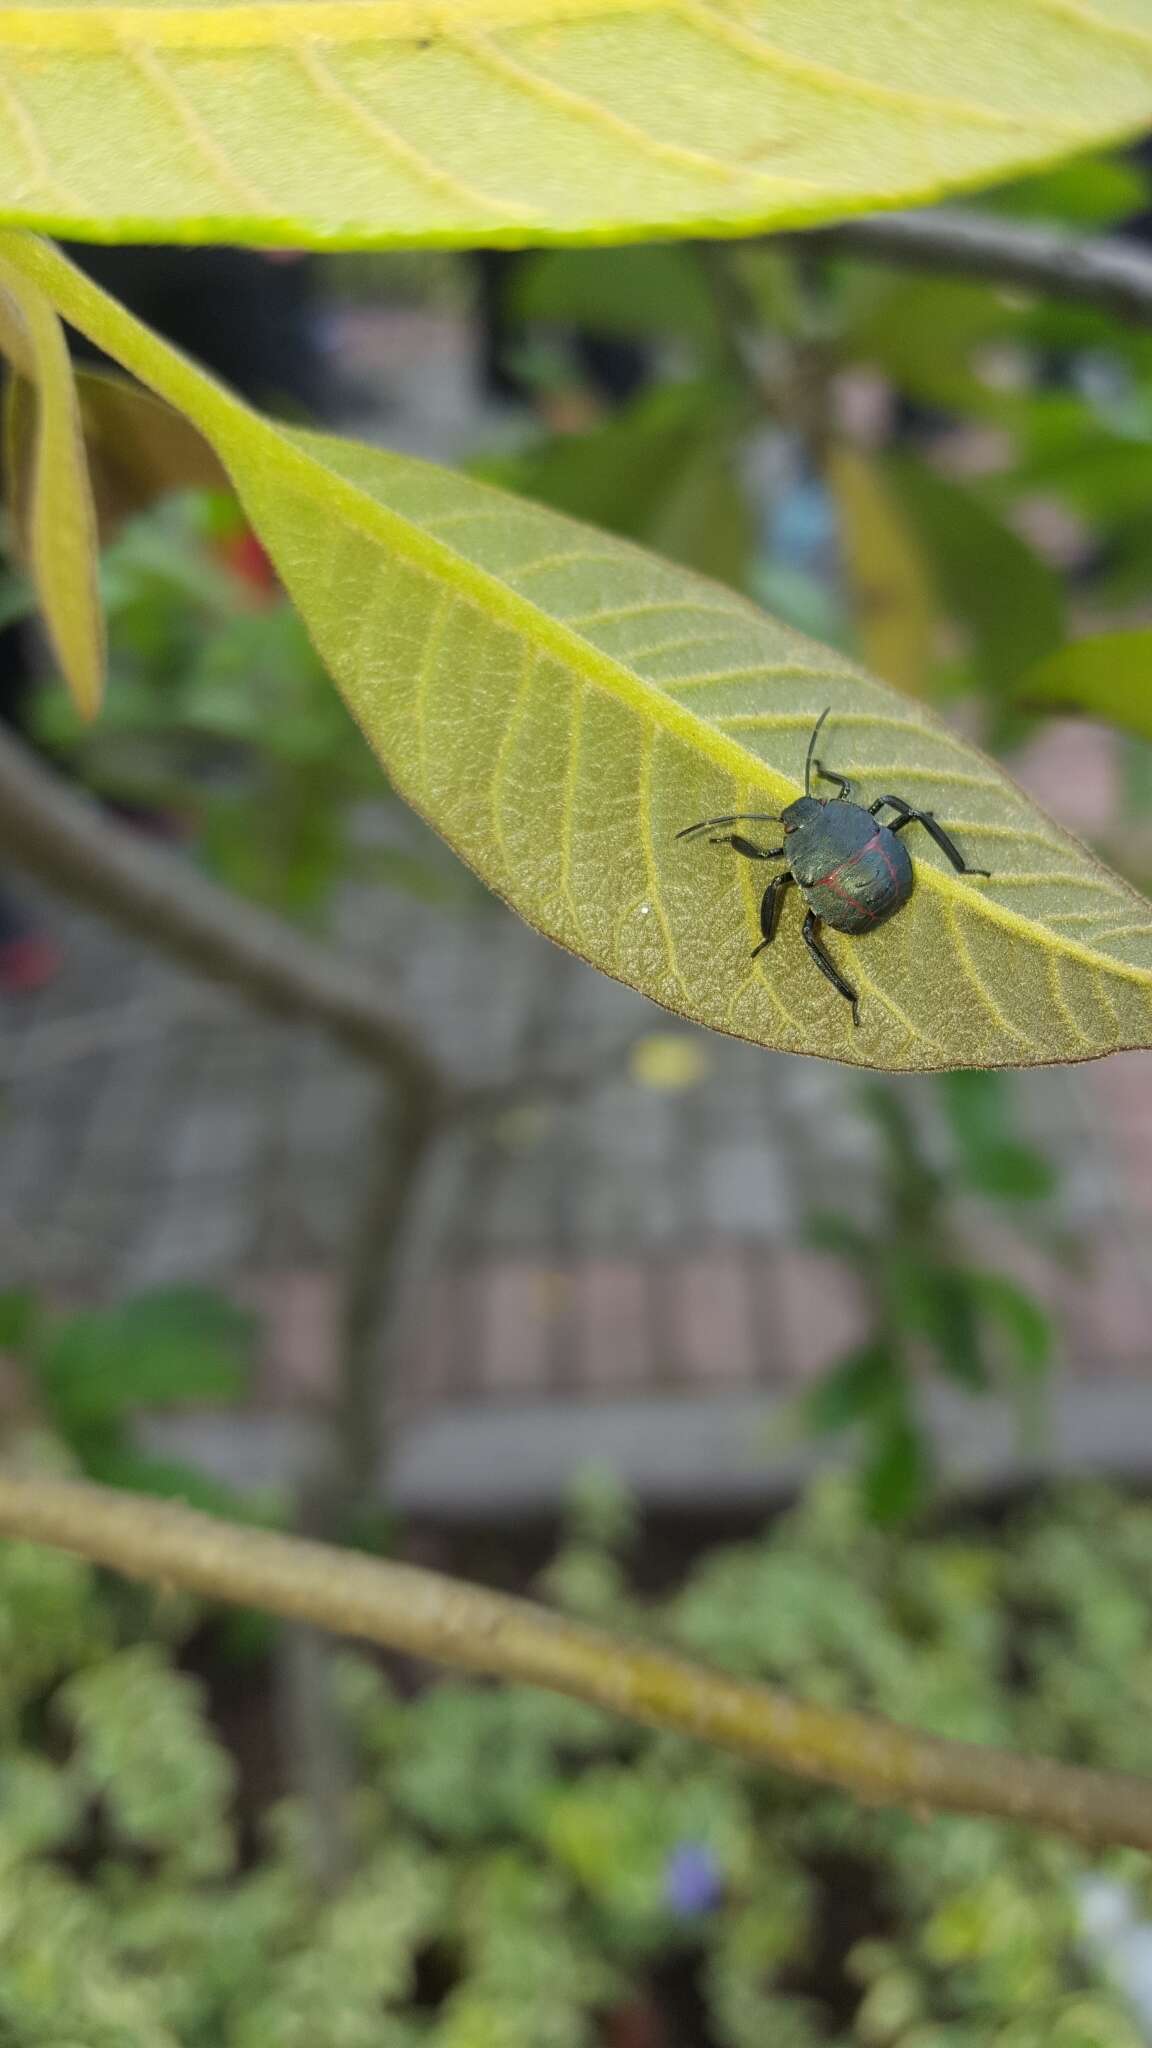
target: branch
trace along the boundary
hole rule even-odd
[[[1122,1844],[1152,1851],[1152,1781],[1085,1769],[910,1732],[877,1719],[799,1702],[769,1687],[736,1680],[660,1648],[616,1638],[535,1606],[428,1571],[224,1522],[192,1510],[91,1485],[0,1476],[0,1532],[62,1547],[129,1574],[187,1588],[209,1597],[254,1606],[475,1672],[541,1685],[655,1726],[667,1727],[807,1778],[839,1786],[865,1799],[925,1810],[946,1809],[1023,1822],[1095,1844]]]
[[[440,1077],[394,1014],[375,977],[345,955],[294,930],[281,919],[233,896],[171,855],[104,817],[92,801],[66,785],[0,724],[0,853],[208,978],[228,984],[260,1009],[316,1025],[349,1051],[385,1070],[399,1083],[434,1100],[441,1092]]]
[[[1077,237],[1057,228],[1013,221],[973,210],[949,209],[876,214],[805,232],[798,240],[840,254],[878,259],[897,266],[940,271],[1021,288],[1089,305],[1135,324],[1152,325],[1152,254],[1141,243],[1121,237]]]

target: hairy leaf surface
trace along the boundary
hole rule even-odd
[[[105,239],[228,240],[349,245],[499,243],[738,230],[818,221],[884,203],[930,198],[1139,130],[1152,119],[1152,0],[920,0],[902,9],[885,0],[473,0],[56,0],[0,8],[0,218]]]
[[[1152,907],[1041,814],[995,767],[915,705],[723,588],[553,512],[423,462],[262,420],[141,326],[42,243],[0,233],[0,254],[38,280],[66,316],[193,419],[216,449],[344,694],[398,788],[532,925],[675,1012],[757,1042],[895,1070],[1077,1059],[1152,1041]],[[799,792],[809,732],[823,708],[832,707],[821,752],[868,799],[893,791],[939,812],[971,859],[994,871],[990,882],[956,875],[918,827],[908,834],[918,879],[912,901],[886,926],[858,942],[831,933],[828,946],[861,993],[862,1027],[814,969],[800,942],[798,902],[787,902],[775,945],[753,962],[759,893],[769,872],[722,847],[676,840],[678,830],[716,812],[778,811]]]

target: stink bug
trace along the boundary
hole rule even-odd
[[[808,905],[801,935],[817,967],[851,1006],[854,1025],[859,1025],[859,999],[826,950],[819,935],[822,923],[847,934],[864,935],[889,919],[910,899],[914,881],[912,861],[897,835],[911,824],[922,824],[959,873],[988,877],[988,871],[972,868],[932,812],[920,811],[896,795],[880,796],[866,809],[850,800],[851,783],[815,757],[816,742],[831,707],[821,713],[809,741],[805,763],[804,794],[779,814],[733,814],[704,820],[677,833],[677,839],[745,822],[774,822],[784,825],[785,844],[777,849],[764,849],[739,833],[714,833],[710,843],[728,845],[745,858],[759,861],[784,860],[787,868],[766,886],[760,908],[761,941],[754,950],[753,958],[773,942],[782,893],[794,881]],[[839,787],[836,798],[818,798],[811,794],[812,775]],[[880,823],[879,814],[886,808],[896,814],[891,824]]]

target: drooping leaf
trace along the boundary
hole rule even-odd
[[[897,30],[887,0],[845,8],[838,0],[742,0],[419,0],[202,0],[193,7],[166,0],[68,0],[0,8],[0,212],[7,221],[102,238],[346,245],[502,243],[748,229],[826,219],[871,206],[929,198],[1139,131],[1152,119],[1152,5],[1146,0],[1060,7],[1033,0],[963,0],[918,0],[908,27]]]
[[[981,754],[839,656],[782,627],[742,598],[609,537],[421,461],[264,421],[157,339],[43,243],[2,233],[0,252],[42,284],[68,318],[195,421],[219,454],[332,673],[399,790],[529,923],[675,1012],[756,1042],[901,1071],[1075,1059],[1152,1041],[1152,907],[1052,823]],[[828,946],[861,995],[862,1027],[804,954],[796,903],[788,903],[775,944],[753,961],[764,872],[725,848],[676,839],[694,821],[739,809],[777,813],[800,791],[807,737],[827,706],[825,758],[854,777],[865,800],[893,791],[936,811],[991,880],[957,875],[921,830],[911,830],[918,886],[899,916],[860,942],[831,933]]]
[[[846,444],[831,451],[826,469],[839,514],[841,549],[851,590],[859,647],[870,668],[905,694],[915,697],[930,697],[937,605],[931,578],[915,531],[892,496],[877,462],[862,450]]]
[[[1093,636],[1067,645],[1030,670],[1020,680],[1018,696],[1027,706],[1078,713],[1108,722],[1146,738],[1152,738],[1152,629],[1132,629]]]
[[[95,521],[74,382],[62,327],[50,301],[22,271],[0,261],[0,298],[3,302],[0,343],[13,369],[6,397],[5,478],[12,529],[19,550],[33,576],[49,636],[75,703],[82,714],[91,718],[99,707],[104,685],[104,631],[98,590]]]

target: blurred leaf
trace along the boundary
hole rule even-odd
[[[176,1287],[145,1295],[114,1307],[77,1313],[46,1332],[34,1359],[37,1374],[65,1430],[115,1421],[134,1408],[236,1400],[243,1395],[254,1332],[253,1319],[216,1294],[191,1287]]]
[[[982,1350],[976,1302],[966,1271],[951,1265],[927,1259],[920,1248],[906,1256],[890,1255],[885,1263],[893,1314],[898,1324],[926,1341],[932,1348],[935,1361],[945,1375],[972,1392],[986,1391],[990,1380]]]
[[[1026,706],[1073,712],[1109,722],[1145,738],[1152,738],[1152,629],[1135,629],[1098,635],[1069,644],[1020,677],[1017,695]],[[1145,477],[1152,457],[1144,451]]]
[[[708,350],[716,350],[720,336],[715,298],[700,263],[691,247],[657,244],[616,248],[543,250],[531,252],[515,273],[509,292],[509,304],[520,319],[596,333],[647,336],[676,335]]]
[[[879,464],[859,449],[843,443],[831,450],[825,467],[839,512],[841,547],[851,589],[859,646],[870,668],[909,696],[931,696],[936,601],[929,573],[913,530],[888,490]]]
[[[875,1238],[848,1217],[833,1211],[816,1211],[805,1220],[803,1235],[804,1242],[815,1249],[827,1252],[858,1264],[871,1263],[875,1252]]]
[[[983,503],[975,491],[945,476],[911,454],[887,458],[882,472],[930,562],[935,582],[954,621],[970,636],[977,680],[999,691],[1012,683],[1026,667],[1060,644],[1064,630],[1062,595],[1058,579],[1028,544]]]
[[[860,1475],[861,1494],[868,1514],[882,1524],[894,1524],[907,1518],[922,1504],[929,1490],[932,1468],[930,1454],[922,1433],[907,1413],[895,1411],[872,1424],[870,1445]]]
[[[37,1297],[28,1289],[6,1289],[0,1292],[0,1349],[19,1352],[26,1346],[33,1334],[39,1315],[39,1303]]]
[[[0,295],[4,308],[4,333],[12,367],[6,398],[4,466],[9,512],[18,552],[32,574],[49,637],[74,701],[85,718],[95,716],[103,692],[105,657],[103,613],[99,602],[96,527],[75,387],[63,327],[50,301],[29,277],[0,258]]]
[[[1039,1301],[1019,1284],[1001,1273],[970,1269],[966,1277],[979,1308],[996,1322],[1006,1342],[1006,1351],[1009,1364],[1023,1372],[1034,1375],[1044,1371],[1051,1362],[1055,1332],[1053,1321]]]
[[[475,465],[478,473],[537,502],[645,544],[695,570],[739,586],[750,554],[750,517],[736,468],[737,418],[725,389],[704,382],[666,386],[640,399],[623,413],[587,433],[556,436],[518,455]]]
[[[996,1074],[966,1073],[939,1077],[937,1084],[960,1156],[963,1175],[967,1183],[982,1193],[1011,1201],[1040,1200],[1050,1195],[1055,1185],[1055,1173],[1049,1161],[1036,1147],[1016,1139],[1011,1133],[1011,1091],[1007,1078]]]
[[[214,452],[186,417],[143,388],[113,373],[78,367],[76,384],[95,506],[101,533],[108,538],[123,522],[165,494],[190,490],[228,491],[228,480]]]
[[[336,246],[451,245],[747,232],[824,220],[875,206],[922,202],[1136,132],[1152,119],[1152,91],[1140,25],[1146,12],[1034,7],[1010,0],[958,33],[955,0],[917,0],[913,33],[894,33],[884,11],[846,10],[834,0],[753,0],[737,17],[712,6],[557,4],[557,0],[475,0],[459,11],[428,3],[343,12],[276,7],[254,18],[237,0],[211,0],[190,9],[157,0],[137,10],[119,38],[94,0],[0,11],[4,75],[17,115],[0,164],[0,218],[94,239]]]
[[[1044,220],[1082,229],[1108,226],[1145,210],[1149,203],[1149,178],[1142,165],[1110,155],[1075,156],[1031,175],[982,193],[980,205],[1024,219]]]
[[[1021,318],[994,288],[951,280],[886,278],[884,291],[862,304],[840,341],[844,356],[879,367],[904,396],[951,412],[997,415],[1001,408],[1001,395],[977,373],[981,346],[1012,331]]]
[[[890,1405],[893,1388],[899,1380],[899,1368],[886,1344],[879,1342],[863,1346],[838,1363],[804,1396],[801,1406],[802,1421],[813,1434],[832,1434],[855,1424],[882,1406]]]

